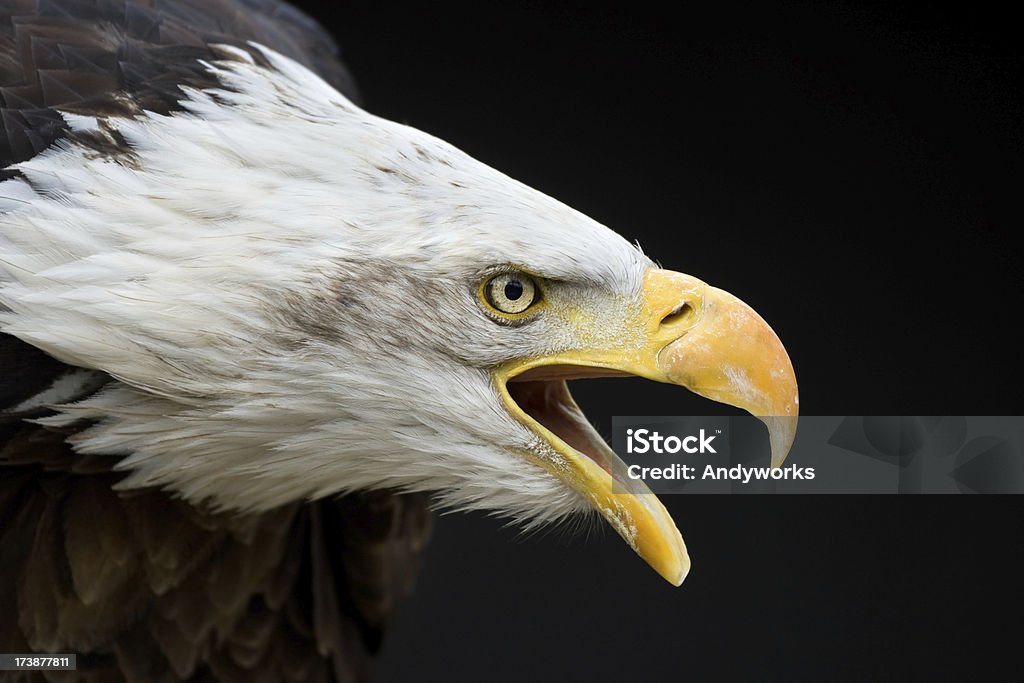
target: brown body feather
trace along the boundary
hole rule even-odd
[[[49,430],[26,420],[46,414],[45,391],[62,381],[61,400],[79,400],[111,380],[101,373],[71,368],[17,339],[0,334],[0,615],[0,652],[72,652],[78,655],[78,672],[47,672],[49,680],[128,681],[353,681],[365,678],[368,655],[378,647],[382,630],[399,599],[410,590],[431,522],[424,496],[369,493],[285,507],[261,514],[235,515],[201,510],[157,489],[115,493],[115,457],[77,456],[64,442],[69,433]],[[0,168],[32,157],[68,132],[55,108],[88,113],[129,113],[140,108],[163,112],[176,109],[180,84],[213,85],[196,60],[215,57],[207,45],[255,40],[303,62],[351,97],[354,89],[330,38],[309,18],[283,3],[267,0],[188,0],[169,2],[0,0]],[[93,141],[99,153],[126,153],[109,139]],[[43,680],[43,674],[0,673],[1,680]]]

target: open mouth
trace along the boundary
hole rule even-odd
[[[629,375],[633,373],[600,366],[571,365],[560,359],[546,365],[530,363],[500,375],[497,384],[504,403],[511,414],[545,442],[551,450],[547,453],[523,453],[527,458],[563,481],[577,492],[608,521],[627,543],[671,583],[679,585],[689,570],[689,561],[685,546],[677,528],[662,504],[649,490],[643,480],[625,477],[626,467],[592,425],[573,399],[566,383],[570,379]]]
[[[532,427],[544,436],[557,439],[593,460],[605,471],[611,473],[611,463],[604,451],[607,447],[602,438],[597,434],[573,399],[564,380],[525,380],[510,382],[507,388],[511,398],[530,421],[534,423]]]
[[[701,396],[738,407],[757,416],[768,425],[772,443],[772,466],[780,466],[794,438],[798,411],[797,387],[792,366],[781,342],[764,320],[738,298],[681,273],[651,269],[645,275],[642,297],[632,333],[617,341],[605,338],[597,348],[585,346],[552,354],[514,359],[495,369],[494,380],[507,411],[547,445],[546,451],[525,448],[520,454],[581,494],[656,571],[677,586],[689,570],[689,558],[682,538],[666,509],[641,479],[630,478],[626,467],[591,424],[571,396],[565,381],[573,379],[631,375],[684,387]]]
[[[504,388],[514,408],[517,417],[558,451],[568,448],[588,458],[622,484],[619,474],[625,468],[621,461],[575,402],[567,385],[568,380],[600,377],[629,376],[629,373],[601,368],[560,364],[532,368],[520,374],[508,378]]]

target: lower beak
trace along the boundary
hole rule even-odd
[[[672,584],[679,585],[689,571],[689,558],[680,534],[664,507],[642,481],[617,482],[614,493],[612,474],[618,459],[574,403],[563,380],[567,377],[603,374],[631,374],[686,387],[699,395],[741,408],[760,418],[769,427],[773,467],[781,466],[794,439],[798,413],[798,394],[794,371],[783,345],[767,323],[740,299],[687,275],[653,268],[645,274],[642,307],[636,325],[641,328],[626,341],[600,349],[585,349],[525,360],[499,373],[499,387],[510,411],[540,435],[563,457],[556,463],[541,457],[527,456],[582,494],[647,562]],[[576,374],[571,368],[587,368]]]

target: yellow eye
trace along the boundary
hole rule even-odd
[[[508,314],[518,314],[527,310],[537,299],[538,290],[536,284],[532,278],[522,273],[512,272],[500,274],[492,278],[484,284],[483,293],[488,304],[498,311]]]

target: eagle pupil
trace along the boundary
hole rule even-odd
[[[511,301],[516,301],[524,294],[524,288],[522,283],[517,280],[509,280],[504,287],[504,294],[507,299]]]

